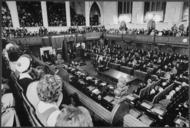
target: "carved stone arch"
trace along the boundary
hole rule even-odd
[[[99,2],[95,2],[95,0],[91,5],[89,9],[89,18],[90,20],[91,12],[91,11],[93,7],[97,7],[100,15],[100,22],[99,20],[100,24],[102,24],[103,18],[103,11],[101,6]]]

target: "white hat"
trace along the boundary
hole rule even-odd
[[[15,46],[11,43],[8,43],[5,48],[6,50],[10,50],[8,49]]]
[[[31,59],[26,56],[22,56],[17,60],[17,64],[16,67],[17,71],[19,71],[21,73],[25,72],[25,70],[26,72],[28,68],[29,69],[31,61]]]

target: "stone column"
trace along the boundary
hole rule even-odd
[[[70,8],[70,1],[66,1],[65,3],[66,7],[66,18],[67,26],[70,27],[71,25],[71,21]]]
[[[46,1],[41,1],[41,6],[42,14],[43,26],[47,28],[48,26],[48,20],[47,7]]]
[[[90,26],[90,1],[85,1],[85,14],[86,26]]]
[[[8,7],[10,11],[11,18],[12,20],[13,28],[19,28],[20,26],[18,14],[17,8],[16,1],[6,1]]]

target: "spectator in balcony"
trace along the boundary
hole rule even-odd
[[[174,37],[175,36],[176,36],[178,29],[176,24],[174,24],[171,29]]]
[[[4,127],[18,127],[20,126],[20,122],[19,122],[17,114],[15,110],[15,101],[12,91],[11,91],[9,83],[7,79],[2,78],[1,91],[1,126]]]
[[[86,108],[82,107],[64,106],[66,107],[62,109],[62,113],[58,116],[57,121],[55,126],[58,127],[93,127],[93,124],[92,119],[89,112]]]
[[[12,27],[12,21],[9,8],[8,7],[6,3],[4,2],[2,2],[2,10],[1,8],[2,14],[1,12],[2,16],[2,27],[9,27],[7,28]]]
[[[10,45],[13,45],[9,47],[11,48],[8,48],[7,53],[8,53],[8,58],[7,58],[9,61],[10,69],[14,72],[16,72],[16,67],[17,61],[22,54],[22,53],[18,46],[16,45],[14,45],[10,43]],[[9,43],[7,46],[8,47]]]
[[[180,30],[183,34],[185,27],[184,29],[184,24],[181,24],[179,27],[179,32]]]
[[[63,99],[63,95],[62,91],[63,85],[62,81],[60,77],[56,75],[53,75],[47,74],[40,80],[37,86],[37,93],[40,100],[40,101],[37,106],[37,115],[41,122],[46,126],[55,126],[58,115],[62,112],[59,109],[59,107]]]
[[[152,18],[151,20],[149,20],[147,25],[148,35],[150,35],[150,34],[154,29],[155,31],[155,22]]]
[[[48,20],[49,26],[66,26],[66,17],[65,8],[65,4],[63,3],[47,2],[47,8],[48,16]]]
[[[35,27],[42,26],[42,19],[40,2],[17,2],[18,10],[19,14],[18,12],[20,23],[20,25],[23,27]]]
[[[20,57],[19,58],[17,62],[16,69],[19,73],[18,82],[22,88],[25,95],[28,86],[30,83],[34,81],[33,77],[31,73],[32,73],[31,70],[32,72],[31,68],[32,70],[31,65],[31,57],[28,55],[25,54]]]

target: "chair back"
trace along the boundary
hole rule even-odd
[[[39,127],[43,127],[43,125],[37,117],[35,110],[35,109],[28,100],[22,92],[23,103],[24,101],[24,106],[26,110],[29,117],[30,121],[33,127],[34,126]]]

